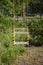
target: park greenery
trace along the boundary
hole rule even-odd
[[[25,45],[19,45],[15,46],[13,43],[13,29],[16,27],[21,27],[19,28],[26,27],[24,28],[28,27],[30,36],[30,45],[40,46],[43,45],[43,0],[0,0],[0,65],[13,65],[14,61],[15,60],[17,60],[15,59],[27,49],[23,46]],[[33,11],[36,15],[36,16],[32,16],[33,17],[32,20],[30,15],[30,17],[28,15],[26,19],[25,20],[25,16],[24,18],[23,16],[24,20],[19,21],[17,17],[17,20],[13,19],[14,16],[18,16],[16,15],[19,14],[24,15],[22,14],[26,11],[27,12],[28,5],[30,5],[30,6],[33,10]],[[16,34],[16,38],[16,39],[20,41],[20,40],[23,41],[23,40],[26,41],[27,37],[26,35],[17,36]],[[39,14],[39,19],[38,17],[37,19],[37,14]],[[31,6],[30,2],[31,4],[32,2],[32,8]],[[20,38],[17,39],[18,36]],[[30,21],[29,18],[31,19]],[[40,4],[40,8],[39,6]],[[28,22],[27,20],[28,19]]]

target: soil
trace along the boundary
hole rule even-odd
[[[17,60],[15,61],[15,65],[43,65],[43,47],[28,47],[26,51],[26,52],[19,56]]]

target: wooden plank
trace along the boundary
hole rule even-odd
[[[14,34],[29,34],[29,32],[14,32]]]
[[[14,44],[29,44],[29,42],[15,42],[14,40]]]

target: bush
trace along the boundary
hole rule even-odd
[[[11,65],[14,61],[15,60],[16,60],[18,54],[18,50],[14,49],[14,47],[9,48],[11,47],[8,48],[8,49],[3,48],[5,49],[1,54],[1,64],[5,65],[9,65],[7,64]]]
[[[21,27],[19,28],[21,28],[25,27],[26,29],[27,25],[27,22],[24,20],[20,21],[22,20],[14,20],[13,24],[15,24],[13,26],[17,28]]]
[[[12,64],[13,65],[13,61],[14,63],[15,61],[19,55],[23,53],[25,51],[25,47],[21,45],[22,46],[17,45],[19,46],[14,45],[12,41],[12,32],[10,31],[11,32],[4,33],[0,33],[0,65],[11,65]]]
[[[23,34],[17,34],[19,35],[15,35],[14,39],[16,40],[14,41],[26,41],[27,39],[27,35]]]
[[[39,20],[35,19],[37,20],[32,19],[32,20],[28,22],[28,26],[31,38],[30,43],[30,45],[40,46],[43,45],[43,19]]]
[[[2,17],[2,21],[0,18],[1,23],[0,24],[0,65],[13,65],[13,62],[17,59],[18,55],[19,55],[25,51],[25,47],[21,45],[22,46],[15,46],[12,41],[13,40],[12,29],[13,23],[12,25],[13,21],[11,19],[4,17],[3,19]]]

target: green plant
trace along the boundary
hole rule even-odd
[[[16,19],[18,20],[14,20],[13,24],[14,22],[13,26],[17,28],[22,27],[20,28],[27,27],[27,22],[25,20],[21,20],[23,21]]]
[[[43,20],[41,20],[43,19],[39,20],[35,19],[37,20],[32,19],[32,20],[28,22],[28,26],[30,34],[30,35],[32,38],[30,41],[30,45],[40,46],[43,45]]]
[[[16,41],[26,41],[27,39],[27,35],[21,34],[17,34],[17,36],[16,34],[14,38],[15,40]]]

